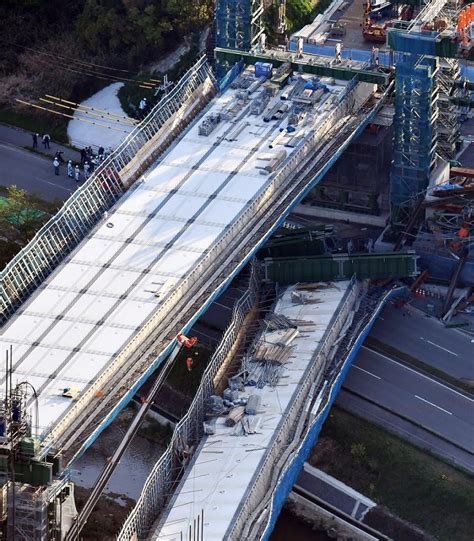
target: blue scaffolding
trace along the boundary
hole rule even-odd
[[[249,51],[257,44],[260,37],[264,31],[262,17],[264,10],[263,0],[217,0],[215,20],[216,38],[216,47],[219,48],[243,51]],[[216,58],[216,74],[218,79],[222,79],[233,65],[221,58]]]
[[[263,31],[262,15],[264,10],[263,4],[263,0],[217,0],[216,13],[216,43],[217,47],[245,51],[249,51],[256,43]]]
[[[391,220],[394,227],[404,225],[427,188],[431,171],[434,165],[437,139],[436,124],[438,115],[436,75],[438,68],[438,60],[434,57],[420,56],[416,54],[405,54],[403,60],[397,64],[395,79],[395,102],[393,154],[390,188]]]
[[[437,77],[439,66],[436,47],[437,32],[425,32],[421,34],[417,32],[394,30],[389,31],[388,42],[392,50],[397,51],[403,55],[396,65],[395,76],[395,103],[392,168],[390,178],[390,197],[391,223],[394,228],[405,227],[413,211],[418,204],[428,186],[430,175],[436,161],[438,106],[438,92]]]

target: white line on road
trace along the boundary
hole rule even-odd
[[[68,193],[72,194],[74,190],[72,189],[67,188],[58,184],[48,181],[40,177],[36,177],[35,180],[39,182],[53,186],[58,189],[65,191]]]
[[[383,379],[382,378],[362,368],[361,367],[354,364],[353,363],[353,367],[359,370],[364,372],[369,375],[375,378],[381,380],[379,379]]]
[[[424,341],[442,350],[446,351],[446,352],[455,356],[457,356],[459,355],[429,340],[422,337],[419,338]]]
[[[454,415],[449,411],[427,400],[417,395],[414,395],[415,397],[424,402],[446,413],[450,415]]]
[[[362,346],[362,348],[367,350],[374,354],[379,356],[417,375],[422,378],[426,379],[435,384],[442,387],[451,392],[458,395],[467,400],[474,403],[474,400],[468,396],[455,390],[432,378],[401,363],[379,352],[369,348],[366,346]]]

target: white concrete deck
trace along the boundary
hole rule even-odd
[[[60,396],[64,388],[71,387],[78,397],[108,364],[158,306],[163,298],[184,275],[188,273],[226,227],[271,177],[260,174],[258,157],[269,152],[268,144],[279,131],[281,121],[263,122],[262,116],[250,116],[248,107],[240,111],[238,120],[245,118],[249,124],[235,142],[224,141],[223,137],[236,124],[223,120],[209,137],[198,136],[198,125],[193,126],[178,144],[125,195],[103,221],[58,268],[1,330],[0,343],[4,348],[13,344],[13,382],[27,380],[36,388],[39,404],[39,435],[44,436],[71,405],[71,399]],[[210,112],[217,112],[235,97],[235,90],[230,90],[215,99]],[[331,87],[332,92],[342,92],[345,83]],[[316,123],[326,115],[325,111],[316,115]],[[286,147],[288,155],[294,150]]]
[[[317,304],[294,304],[291,299],[291,288],[287,289],[275,308],[275,313],[283,315],[292,320],[303,320],[314,325],[305,324],[291,343],[293,350],[277,385],[273,387],[267,385],[261,389],[254,387],[246,387],[244,392],[239,393],[239,397],[247,397],[251,394],[259,394],[261,398],[260,416],[262,420],[257,433],[246,436],[233,436],[234,427],[225,427],[225,416],[219,417],[216,423],[216,434],[204,438],[199,452],[194,458],[193,468],[188,470],[174,497],[171,508],[161,529],[151,538],[162,541],[179,541],[187,538],[190,524],[204,511],[204,540],[209,541],[221,541],[226,538],[226,534],[247,492],[253,485],[253,479],[258,473],[277,431],[291,405],[305,375],[305,371],[347,289],[349,282],[338,282],[330,287],[314,291],[302,291],[308,300],[317,299]],[[267,335],[263,338],[267,343]]]

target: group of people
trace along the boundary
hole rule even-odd
[[[46,133],[41,138],[44,149],[50,149],[50,143],[51,139],[50,135]],[[38,147],[38,138],[40,137],[39,133],[32,133],[33,145],[33,149],[37,149]]]
[[[67,173],[68,177],[74,179],[78,184],[83,176],[86,181],[96,168],[105,160],[108,155],[112,153],[112,148],[108,147],[106,150],[103,146],[99,146],[96,155],[90,145],[81,150],[81,164],[73,164],[72,160],[67,161]],[[63,157],[63,151],[59,150],[55,152],[53,160],[54,173],[59,177],[61,164],[66,163]],[[45,150],[49,150],[51,138],[48,134],[44,134],[41,139]],[[39,134],[35,132],[32,133],[33,145],[33,149],[38,148]]]
[[[97,155],[94,154],[91,147],[86,147],[81,150],[81,164],[73,164],[72,160],[67,161],[67,174],[69,178],[74,179],[78,184],[83,177],[86,181],[92,173],[102,162],[108,154],[112,152],[112,149],[107,149],[107,153],[103,147],[99,147]],[[60,164],[66,162],[62,157],[62,151],[57,151],[54,157],[53,163],[55,175],[59,175]]]

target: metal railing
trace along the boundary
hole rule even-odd
[[[60,210],[39,230],[31,241],[11,260],[0,274],[0,324],[4,323],[25,299],[34,291],[68,254],[74,249],[137,178],[150,161],[155,158],[159,149],[182,129],[177,122],[184,121],[195,112],[195,108],[189,106],[188,100],[204,82],[209,82],[199,97],[217,91],[216,83],[206,59],[202,57],[180,80],[168,95],[161,100],[148,115],[124,140],[119,146],[99,167],[79,189],[68,199]]]
[[[360,345],[361,340],[367,334],[381,310],[388,300],[401,294],[406,288],[396,288],[385,293],[379,300],[376,308],[367,316],[362,319],[363,326],[357,330],[357,337],[353,337],[352,344],[348,351],[344,352],[343,359],[327,386],[323,385],[322,381],[326,375],[329,367],[326,360],[332,347],[333,339],[341,330],[344,321],[338,318],[342,325],[337,325],[337,333],[332,332],[326,336],[321,348],[315,353],[313,368],[312,372],[305,378],[305,382],[292,406],[293,411],[299,414],[298,426],[290,444],[281,455],[272,456],[275,462],[268,464],[267,484],[259,487],[253,485],[258,497],[258,504],[253,506],[247,499],[249,513],[245,517],[241,514],[242,523],[249,529],[243,530],[244,534],[250,530],[253,524],[254,528],[248,539],[263,538],[262,529],[267,533],[267,529],[270,522],[275,495],[278,491],[280,482],[291,467],[305,445],[305,440],[314,426],[321,422],[334,401],[340,385],[341,375],[347,371],[349,362]],[[357,298],[364,294],[360,284],[355,288],[351,289],[343,302],[342,310],[347,314],[356,306]],[[326,365],[319,375],[318,384],[320,402],[311,421],[312,404],[317,402],[316,392],[312,396],[310,390],[315,378],[315,367]],[[267,507],[271,508],[262,524],[256,525],[257,517]],[[285,441],[284,426],[281,426],[279,439],[282,443],[283,449]],[[291,424],[291,409],[286,421],[287,428],[286,435]],[[235,534],[239,531],[234,528],[231,532]],[[307,412],[303,416],[298,412]],[[263,466],[260,471],[264,473]]]
[[[185,466],[180,460],[185,452],[187,453],[186,464],[190,461],[204,432],[203,425],[205,411],[204,406],[206,399],[214,393],[215,379],[223,363],[232,351],[242,327],[244,320],[256,302],[260,280],[260,268],[252,262],[249,283],[247,289],[234,306],[231,320],[204,373],[199,387],[187,413],[176,426],[171,441],[166,450],[154,467],[146,481],[140,497],[121,529],[117,538],[120,541],[135,539],[143,539],[149,532],[159,514],[164,508]]]
[[[323,147],[315,156],[323,155],[330,141],[326,143],[330,129],[344,120],[354,104],[354,88],[346,95],[346,99],[327,115],[316,131],[305,138],[291,155],[283,162],[282,167],[274,176],[271,181],[263,186],[252,199],[248,206],[244,207],[218,237],[213,245],[196,263],[191,271],[161,300],[157,309],[108,366],[107,365],[90,386],[62,417],[60,421],[50,430],[44,442],[46,448],[50,445],[54,446],[66,430],[70,432],[82,421],[81,415],[87,406],[99,391],[103,390],[130,361],[133,356],[140,360],[150,342],[160,329],[171,323],[170,318],[186,297],[193,293],[206,275],[222,265],[222,260],[228,253],[230,244],[236,247],[236,239],[245,240],[244,232],[249,230],[254,231],[256,221],[263,220],[271,206],[278,198],[278,194],[287,193],[292,190],[292,183],[301,171],[301,164],[314,155],[315,147]]]

